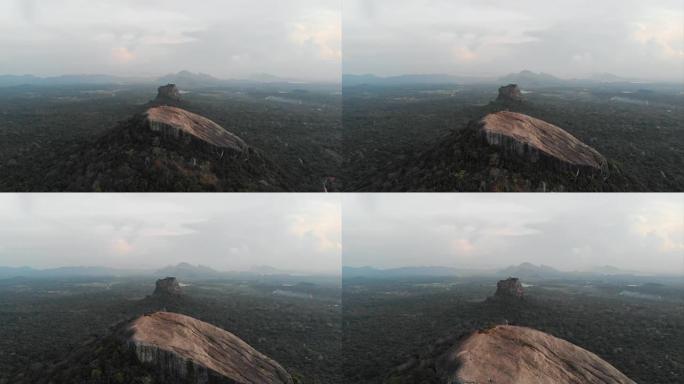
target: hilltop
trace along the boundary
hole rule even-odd
[[[171,84],[159,88],[158,97],[145,105],[144,110],[98,136],[50,159],[37,156],[36,161],[43,162],[46,169],[44,174],[21,174],[21,182],[27,190],[40,191],[141,191],[289,191],[295,188],[295,178],[270,159],[266,154],[250,145],[237,135],[206,117],[188,110],[191,106],[183,100],[175,85]]]
[[[529,115],[498,109],[499,105],[494,103],[487,108],[495,109],[480,119],[470,121],[465,128],[453,131],[426,150],[415,154],[398,163],[388,165],[384,173],[387,177],[374,180],[364,185],[360,190],[401,191],[478,191],[482,192],[527,191],[616,191],[637,190],[641,187],[630,177],[624,174],[621,168],[590,146],[584,143],[560,127]]]
[[[500,325],[489,329],[475,332],[456,345],[439,358],[437,364],[437,374],[443,383],[461,382],[484,383],[541,383],[634,384],[634,382],[611,365],[596,355],[569,342],[531,328],[515,326]]]
[[[253,348],[232,333],[189,316],[168,312],[154,312],[120,324],[113,328],[110,334],[78,348],[63,362],[57,365],[50,374],[50,380],[58,383],[75,382],[85,383],[116,382],[135,382],[183,384],[215,383],[220,384],[276,383],[290,384],[294,381],[281,365]]]

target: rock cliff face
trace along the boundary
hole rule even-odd
[[[520,103],[524,100],[521,91],[517,84],[508,84],[510,85],[500,87],[498,93],[497,101],[507,103],[505,102]]]
[[[149,108],[145,114],[145,120],[148,126],[152,131],[161,133],[163,137],[175,139],[188,142],[193,141],[206,144],[221,149],[227,149],[238,152],[242,152],[247,150],[248,146],[242,139],[228,131],[209,119],[177,107],[163,106]]]
[[[293,384],[292,378],[278,363],[262,354],[234,335],[224,330],[191,317],[169,312],[158,312],[135,319],[127,328],[128,337],[125,342],[134,350],[139,361],[154,367],[166,383],[190,382],[194,383],[241,384],[261,383],[268,384]]]
[[[518,278],[507,278],[509,279],[502,280],[497,283],[497,289],[494,297],[500,299],[513,299],[520,300],[524,298],[524,292],[523,287],[521,283]]]
[[[156,283],[155,289],[153,294],[156,296],[182,296],[182,290],[176,278],[174,277],[168,277],[166,278],[157,280]]]
[[[601,173],[607,169],[607,161],[601,154],[562,129],[546,122],[523,114],[505,111],[490,114],[481,119],[478,124],[480,134],[487,144],[502,148],[505,154],[520,157],[534,163],[539,162],[544,162],[559,169]]]
[[[440,358],[436,367],[442,383],[516,383],[539,384],[572,383],[577,384],[634,384],[634,382],[611,365],[594,354],[569,342],[530,328],[501,325],[485,331],[476,332],[451,349]]]
[[[166,84],[168,85],[158,87],[158,94],[155,101],[174,101],[176,102],[181,101],[181,95],[178,89],[175,84]]]

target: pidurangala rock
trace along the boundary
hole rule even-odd
[[[575,383],[598,384],[635,384],[635,382],[595,354],[569,342],[531,328],[505,325],[500,325],[490,329],[477,331],[463,340],[438,359],[435,370],[443,383]]]
[[[607,172],[607,159],[592,147],[584,143],[563,129],[547,122],[524,114],[507,111],[501,111],[489,114],[480,120],[476,125],[480,135],[488,145],[501,148],[504,155],[525,159],[531,163],[543,163],[554,169],[593,174],[603,174]]]
[[[158,312],[142,316],[130,323],[127,328],[128,337],[126,341],[129,347],[134,350],[139,361],[155,367],[157,374],[165,379],[165,383],[224,384],[250,384],[254,383],[275,384],[293,384],[293,379],[285,369],[275,361],[264,355],[230,332],[188,316],[169,312]]]

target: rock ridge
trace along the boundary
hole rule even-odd
[[[585,144],[561,128],[541,120],[520,113],[505,111],[500,111],[486,116],[477,123],[478,132],[485,142],[489,145],[502,148],[505,154],[512,155],[524,158],[533,163],[545,162],[555,167],[565,170],[569,169],[577,172],[602,173],[607,172],[607,159],[593,148]]]
[[[518,326],[500,325],[490,329],[475,332],[440,357],[437,366],[437,370],[442,382],[449,383],[512,383],[545,384],[565,383],[580,384],[636,384],[610,364],[591,352],[564,340],[534,329]]]
[[[170,383],[190,381],[199,384],[249,384],[253,383],[276,384],[292,384],[293,380],[283,367],[273,360],[259,352],[233,334],[217,327],[185,315],[168,312],[158,312],[142,316],[130,323],[126,330],[127,338],[126,343],[135,353],[139,361],[154,366]]]
[[[146,124],[153,132],[159,132],[162,136],[186,142],[194,141],[204,143],[216,148],[229,149],[238,152],[244,152],[250,147],[238,136],[226,130],[218,124],[207,118],[177,107],[167,106],[158,106],[148,109],[144,115]]]

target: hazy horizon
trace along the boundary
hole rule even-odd
[[[255,74],[268,73],[279,77],[315,81],[336,81],[341,75],[341,12],[339,2],[334,0],[296,0],[285,3],[275,0],[268,0],[255,3],[245,0],[210,0],[197,4],[174,0],[155,0],[142,2],[131,0],[112,2],[77,0],[10,0],[0,4],[0,46],[4,53],[0,60],[0,74],[20,75],[32,74],[43,78],[68,74],[105,74],[134,77],[161,76],[187,69],[197,72],[208,73],[220,78],[245,78]]]
[[[497,81],[502,78],[511,75],[516,75],[522,72],[529,71],[536,75],[549,75],[561,80],[567,81],[576,80],[593,80],[593,76],[602,76],[607,75],[616,77],[620,80],[629,81],[651,83],[668,83],[679,84],[684,83],[684,77],[680,79],[639,79],[619,76],[613,73],[605,72],[588,73],[581,76],[570,77],[566,77],[550,72],[537,72],[526,69],[521,70],[484,75],[476,75],[452,73],[424,72],[426,73],[402,73],[394,75],[380,75],[376,73],[352,73],[344,72],[342,76],[374,76],[380,78],[392,78],[406,76],[448,76],[458,78],[467,78],[488,80],[493,81]]]
[[[499,76],[524,70],[549,73],[561,78],[584,78],[593,74],[610,73],[620,77],[654,81],[669,81],[680,82],[684,80],[684,8],[679,0],[648,2],[634,0],[582,1],[570,0],[550,2],[539,0],[525,0],[516,2],[427,0],[409,1],[369,0],[349,0],[343,6],[343,74],[375,74],[381,76],[393,76],[405,74],[446,74],[462,76]]]
[[[263,76],[270,76],[287,81],[300,81],[316,83],[339,83],[339,79],[313,80],[306,81],[302,79],[282,77],[269,73],[253,73],[238,77],[222,77],[207,73],[185,69],[174,72],[140,75],[120,75],[109,73],[100,72],[82,73],[64,73],[46,76],[37,75],[32,73],[12,74],[4,73],[0,73],[0,76],[14,76],[18,77],[27,76],[31,76],[42,79],[76,76],[105,76],[119,78],[126,80],[133,80],[154,81],[162,77],[178,75],[183,72],[187,72],[193,75],[206,75],[221,81],[240,80],[251,80]]]
[[[372,267],[381,269],[434,266],[467,269],[500,269],[527,262],[537,265],[546,265],[562,271],[581,271],[604,266],[611,266],[624,270],[647,274],[684,274],[684,197],[678,194],[490,194],[409,194],[343,195],[342,225],[343,267]]]
[[[50,194],[0,194],[0,266],[18,267],[27,266],[38,269],[47,269],[70,266],[96,266],[124,269],[157,269],[184,262],[194,265],[204,265],[220,271],[242,271],[264,265],[283,270],[316,273],[340,273],[339,198],[330,195],[298,194],[273,195],[269,194],[116,194],[112,195]]]

